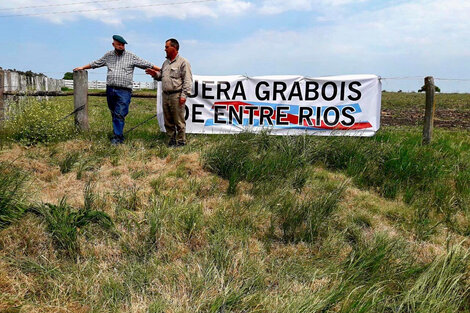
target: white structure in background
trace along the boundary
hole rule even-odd
[[[61,89],[64,85],[63,80],[53,79],[43,75],[5,70],[4,73],[4,92],[23,92],[46,91],[61,91]]]
[[[147,89],[155,89],[155,85],[153,81],[151,82],[133,82],[133,88],[134,90]],[[106,88],[106,81],[98,81],[94,80],[96,81],[88,81],[88,89],[94,89],[105,90]],[[63,80],[64,84],[64,87],[66,87],[70,89],[73,89],[73,80]]]
[[[43,75],[31,73],[30,72],[26,73],[7,70],[4,70],[4,92],[24,92],[47,91],[61,91],[62,86],[73,90],[73,80],[54,79]],[[157,85],[153,82],[133,82],[133,90],[150,89],[155,89]],[[95,81],[88,81],[88,88],[91,89],[106,90],[106,81]]]

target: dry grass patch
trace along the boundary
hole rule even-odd
[[[48,182],[40,181],[36,183],[36,186],[39,190],[39,201],[47,203],[57,203],[58,199],[66,198],[68,203],[73,206],[83,206],[83,191],[86,184],[85,182],[77,179],[75,173],[69,173],[60,175],[58,172],[56,179],[52,182]]]
[[[0,232],[0,255],[4,257],[7,256],[16,258],[17,257],[29,257],[35,259],[42,257],[52,261],[55,260],[55,255],[51,238],[47,232],[46,232],[43,224],[38,217],[28,213],[23,219],[13,224]]]
[[[76,139],[74,140],[69,140],[64,142],[60,142],[55,145],[54,148],[58,153],[62,153],[64,156],[66,152],[73,151],[87,152],[92,151],[93,147],[97,145],[93,141],[89,141],[81,139]]]

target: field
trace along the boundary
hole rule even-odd
[[[387,126],[401,126],[406,125],[411,126],[422,125],[424,118],[424,113],[423,104],[425,101],[425,93],[400,93],[384,92],[382,95],[382,125]],[[470,129],[470,97],[466,94],[442,94],[436,93],[436,112],[434,125],[441,128],[451,128]]]
[[[437,95],[437,126],[431,146],[422,146],[419,113],[423,111],[424,94],[383,93],[383,128],[372,138],[273,137],[266,134],[212,135],[189,135],[189,145],[179,148],[167,148],[165,134],[160,133],[155,119],[129,133],[123,146],[110,146],[111,121],[104,98],[90,97],[90,132],[81,134],[75,132],[72,117],[61,120],[72,108],[72,97],[59,97],[43,103],[29,98],[12,109],[0,137],[0,312],[470,312],[470,95]],[[133,99],[125,127],[129,129],[154,114],[154,99]]]

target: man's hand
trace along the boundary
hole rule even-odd
[[[152,68],[149,68],[145,70],[145,73],[153,77],[155,77],[156,76],[158,71]]]
[[[74,71],[79,71],[84,70],[91,69],[90,63],[89,65],[88,63],[87,65],[75,68],[73,71],[76,72]]]
[[[186,99],[187,98],[181,97],[180,96],[179,104],[180,102],[180,106],[181,106],[185,105]]]

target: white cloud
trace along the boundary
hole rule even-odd
[[[282,0],[165,0],[156,2],[152,0],[137,0],[131,3],[120,0],[75,0],[69,3],[64,3],[60,0],[44,0],[39,3],[34,0],[11,0],[7,3],[0,3],[0,15],[28,15],[48,20],[55,23],[61,23],[76,20],[81,17],[100,21],[107,24],[118,24],[125,20],[145,17],[152,18],[165,16],[179,19],[208,17],[217,18],[229,15],[242,15],[248,13],[253,13],[273,15],[289,11],[310,11],[314,10],[325,13],[331,10],[331,7],[340,7],[347,4],[363,2],[369,0],[292,0],[288,1]],[[2,10],[6,8],[21,8],[14,10]]]
[[[445,2],[434,0],[419,0],[384,8],[339,16],[332,22],[297,31],[259,30],[239,41],[230,44],[204,43],[199,42],[188,48],[196,71],[202,74],[240,74],[257,75],[280,74],[300,74],[313,76],[334,74],[371,73],[388,76],[408,76],[433,75],[466,77],[470,71],[470,65],[467,60],[470,50],[470,44],[468,40],[470,36],[470,2],[459,0],[449,0]]]
[[[307,10],[311,10],[313,5],[315,1],[303,0],[292,0],[288,1],[282,0],[264,0],[258,11],[263,14],[277,14],[292,10],[296,11]]]
[[[203,18],[205,17],[216,18],[220,16],[243,14],[252,7],[252,2],[241,0],[167,0],[158,2],[151,0],[137,0],[130,3],[123,0],[100,0],[96,1],[84,0],[75,0],[66,5],[60,0],[44,0],[39,3],[34,0],[11,0],[7,3],[0,3],[0,15],[28,15],[48,20],[54,23],[62,23],[66,21],[73,21],[80,17],[97,20],[107,24],[118,24],[126,20],[145,17],[150,19],[152,18],[165,16],[179,19],[194,18]],[[21,8],[14,10],[3,10],[6,8]],[[73,2],[78,4],[71,5]]]
[[[289,11],[316,11],[321,13],[326,12],[332,8],[330,7],[337,7],[349,4],[355,3],[359,3],[364,2],[369,0],[302,0],[292,0],[288,1],[282,0],[264,0],[259,8],[259,12],[262,14],[278,14]]]
[[[276,74],[299,74],[315,76],[321,75],[355,73],[374,73],[386,76],[401,76],[438,75],[454,77],[468,77],[470,72],[468,58],[470,54],[470,0],[410,0],[388,1],[386,5],[367,0],[222,0],[215,2],[200,3],[184,6],[151,7],[122,11],[100,11],[71,14],[40,16],[55,22],[78,19],[83,17],[108,23],[118,24],[129,19],[148,19],[165,16],[181,19],[190,18],[218,18],[221,22],[228,15],[241,16],[240,20],[252,25],[261,14],[266,19],[273,15],[291,11],[294,16],[299,12],[312,12],[311,27],[302,22],[302,29],[296,29],[279,21],[280,28],[262,29],[257,26],[246,27],[255,31],[246,34],[244,38],[235,40],[228,33],[223,44],[200,36],[182,38],[184,55],[192,62],[195,73],[212,75],[219,74],[244,74],[253,75]],[[162,39],[153,34],[139,40],[137,34],[133,34],[133,47],[141,54],[145,54],[149,46],[155,50],[147,57],[163,56]],[[88,4],[57,8],[53,10],[95,9],[125,5],[123,0],[113,2]],[[9,0],[8,7],[15,7],[39,4],[34,0]],[[135,0],[132,5],[155,4],[155,0]],[[43,9],[12,11],[11,14],[50,11]],[[43,0],[40,4],[61,4],[60,0]],[[185,0],[158,0],[167,2],[189,1]],[[1,2],[0,7],[7,7],[7,3]],[[5,15],[8,11],[0,11],[0,15]],[[222,28],[215,37],[219,39]],[[79,2],[89,0],[69,0]]]

